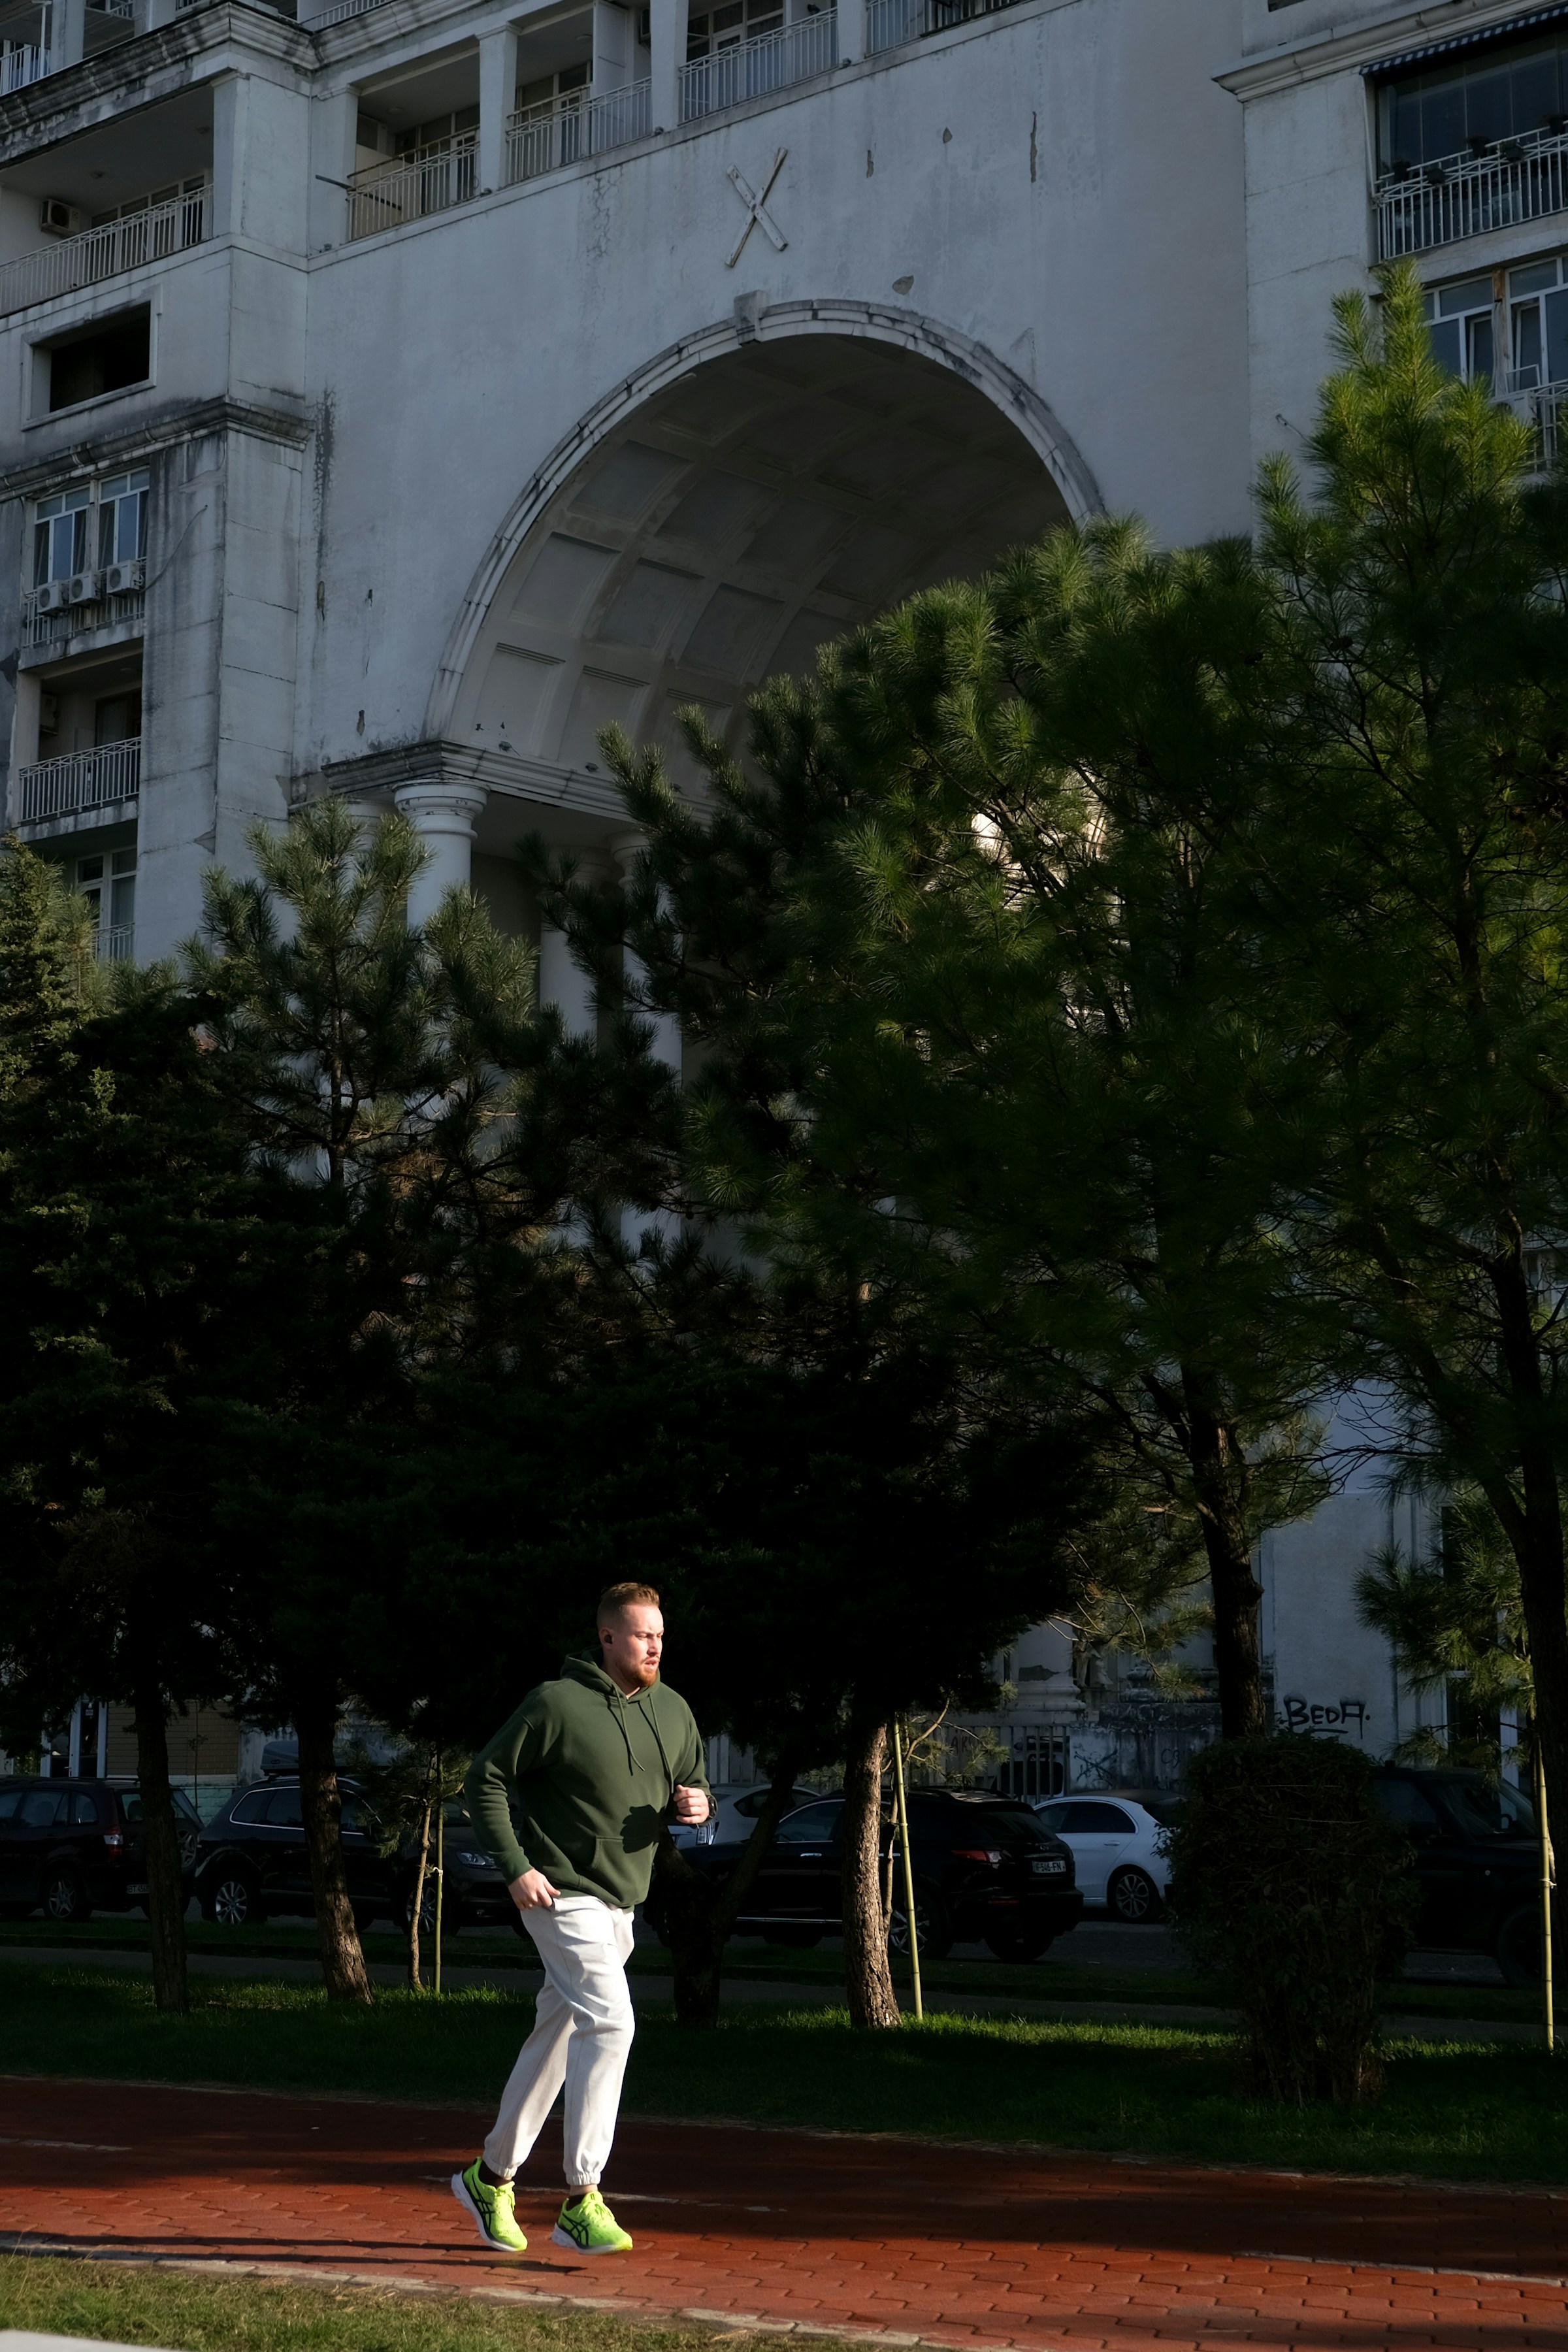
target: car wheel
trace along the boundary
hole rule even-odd
[[[1540,1909],[1532,1905],[1519,1908],[1501,1922],[1495,1942],[1495,1956],[1509,1985],[1518,1989],[1536,1989],[1542,1980],[1542,1927]]]
[[[92,1907],[81,1881],[74,1873],[63,1867],[57,1866],[46,1871],[43,1906],[47,1918],[58,1924],[79,1924],[90,1918]]]
[[[1147,1924],[1158,1919],[1163,1908],[1163,1901],[1159,1889],[1148,1873],[1137,1866],[1131,1865],[1119,1870],[1111,1878],[1108,1891],[1109,1908],[1117,1919],[1125,1924]]]
[[[419,1909],[419,1932],[422,1937],[433,1936],[436,1927],[436,1896],[432,1886],[427,1881],[423,1890]],[[412,1926],[413,1896],[411,1888],[405,1894],[400,1906],[400,1923],[405,1934]]]
[[[258,1925],[265,1916],[256,1882],[244,1871],[233,1868],[220,1872],[200,1897],[203,1916],[207,1922],[239,1928]]]
[[[947,1956],[955,1938],[942,1906],[931,1898],[916,1895],[915,1917],[920,1955],[924,1958],[939,1961]],[[907,1915],[903,1907],[894,1907],[889,1938],[890,1950],[898,1957],[908,1958],[910,1946]]]
[[[998,1960],[1012,1962],[1031,1962],[1043,1958],[1056,1938],[1052,1934],[1018,1929],[1014,1931],[998,1930],[987,1935],[984,1939],[988,1948]]]

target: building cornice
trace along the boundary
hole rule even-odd
[[[1521,0],[1430,0],[1426,5],[1392,9],[1375,17],[1329,29],[1300,43],[1285,45],[1237,62],[1215,77],[1219,85],[1241,100],[1271,95],[1306,82],[1374,64],[1382,56],[1455,35],[1505,24],[1520,13]]]
[[[169,408],[136,425],[84,439],[12,468],[0,470],[0,499],[35,495],[46,488],[56,488],[71,478],[111,470],[208,433],[232,432],[298,447],[305,446],[313,426],[308,417],[224,397]]]
[[[80,131],[85,122],[101,120],[104,110],[137,99],[139,84],[167,83],[145,93],[153,100],[171,96],[189,84],[188,68],[205,59],[218,68],[226,47],[310,71],[317,61],[310,35],[270,7],[246,0],[215,0],[215,5],[186,11],[170,24],[115,44],[0,99],[0,168]]]
[[[625,821],[625,804],[613,782],[556,763],[435,738],[378,749],[351,760],[323,761],[318,769],[293,777],[289,796],[295,804],[324,793],[365,797],[389,795],[403,786],[416,783],[474,786],[520,801],[568,807],[589,818]]]

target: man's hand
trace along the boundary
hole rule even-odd
[[[558,1892],[541,1871],[531,1868],[510,1884],[509,1892],[519,1909],[525,1912],[534,1908],[552,1907]]]
[[[679,1784],[674,1791],[674,1804],[677,1820],[684,1825],[696,1825],[707,1822],[710,1815],[710,1801],[706,1791]]]

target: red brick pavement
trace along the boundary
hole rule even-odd
[[[207,2090],[0,2078],[0,2244],[59,2245],[98,2254],[285,2264],[297,2272],[419,2282],[461,2291],[608,2299],[629,2314],[680,2312],[960,2347],[1020,2347],[1030,2352],[1196,2352],[1222,2342],[1308,2352],[1406,2352],[1439,2346],[1463,2352],[1568,2352],[1568,2195],[1326,2179],[717,2126],[624,2122],[606,2188],[637,2241],[634,2255],[590,2262],[551,2246],[557,2150],[542,2146],[520,2186],[519,2214],[534,2244],[524,2257],[489,2256],[447,2191],[449,2172],[475,2148],[489,2117],[454,2109]]]

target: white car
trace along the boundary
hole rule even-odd
[[[671,1824],[673,1843],[679,1847],[745,1842],[750,1836],[755,1820],[768,1799],[769,1786],[764,1782],[742,1786],[717,1786],[712,1790],[716,1809],[706,1824],[692,1826]],[[823,1791],[797,1785],[785,1812],[816,1801]]]
[[[1105,1906],[1113,1919],[1127,1924],[1145,1924],[1160,1917],[1170,1876],[1165,1827],[1142,1803],[1121,1795],[1081,1795],[1035,1801],[1034,1808],[1042,1822],[1068,1846],[1074,1857],[1076,1883],[1089,1906]]]

